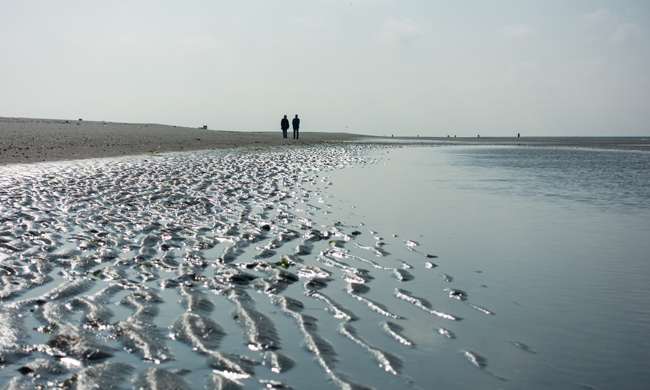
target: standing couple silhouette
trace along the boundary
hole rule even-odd
[[[299,132],[300,118],[299,120],[297,113],[292,121],[293,131],[293,139],[298,139],[299,137]],[[287,138],[287,131],[289,128],[289,122],[287,118],[287,115],[284,115],[284,117],[281,121],[281,127],[283,134],[283,138]]]

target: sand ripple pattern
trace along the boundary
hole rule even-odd
[[[467,301],[467,292],[449,287],[454,278],[431,268],[444,266],[444,258],[430,264],[433,255],[419,252],[419,243],[404,238],[399,245],[389,245],[375,232],[332,207],[327,171],[373,163],[367,152],[389,146],[328,146],[202,152],[33,166],[28,169],[3,169],[0,181],[0,364],[3,368],[0,383],[5,388],[129,388],[152,389],[329,388],[352,389],[389,388],[429,388],[429,384],[416,381],[423,376],[410,367],[411,354],[430,342],[451,344],[457,359],[469,361],[466,370],[485,370],[489,360],[461,341],[462,330],[455,332],[459,320],[480,321],[493,311]],[[431,286],[426,297],[405,287],[420,281]],[[411,324],[431,323],[424,335]]]

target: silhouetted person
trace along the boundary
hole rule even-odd
[[[287,131],[289,127],[289,122],[286,115],[284,115],[284,117],[281,121],[281,127],[283,134],[283,138],[287,138]]]
[[[299,132],[300,118],[299,120],[297,113],[292,121],[293,133],[293,137],[294,139],[298,139],[299,137]]]

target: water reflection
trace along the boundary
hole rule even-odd
[[[161,379],[177,387],[291,386],[295,388],[428,388],[431,384],[451,388],[537,388],[585,385],[607,387],[611,372],[621,373],[627,388],[642,388],[648,379],[644,364],[647,360],[650,323],[644,307],[650,297],[647,190],[635,188],[629,177],[639,177],[647,163],[639,155],[622,152],[614,156],[567,149],[360,146],[356,145],[187,154],[3,168],[0,195],[0,328],[1,383],[16,387],[46,384],[65,385],[80,379],[99,387],[132,382],[144,387]]]
[[[570,201],[578,201],[600,206],[650,208],[650,178],[647,173],[650,169],[650,153],[639,151],[583,149],[584,148],[562,148],[485,147],[481,148],[456,148],[448,153],[457,157],[450,164],[469,168],[478,181],[491,180],[501,183],[492,183],[495,191],[512,191],[513,195],[553,198],[557,197]]]
[[[377,152],[380,164],[331,173],[331,181],[337,185],[337,195],[351,204],[351,219],[364,221],[384,233],[398,233],[417,239],[423,252],[437,255],[444,286],[435,286],[449,293],[460,290],[474,304],[497,314],[479,322],[459,322],[458,326],[436,325],[436,332],[451,334],[482,347],[466,350],[486,358],[496,376],[509,379],[503,388],[533,388],[579,386],[607,387],[613,382],[612,372],[617,372],[616,379],[630,388],[642,388],[649,378],[641,362],[649,359],[650,318],[646,310],[638,310],[650,299],[649,226],[650,176],[646,175],[650,159],[646,152],[551,148],[458,146],[452,147],[394,149]],[[418,284],[408,286],[415,296],[428,296],[429,288]],[[447,364],[446,378],[455,378],[454,368]],[[466,312],[456,310],[454,314],[467,318],[474,318]],[[446,348],[449,344],[439,344],[436,348]]]

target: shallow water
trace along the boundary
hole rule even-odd
[[[255,151],[192,153],[2,169],[0,197],[0,261],[2,276],[0,360],[0,383],[11,389],[26,385],[130,388],[165,383],[171,388],[438,388],[642,388],[649,378],[645,370],[650,332],[648,242],[648,158],[646,153],[519,147],[385,147],[352,145],[345,147],[290,148]]]
[[[446,341],[449,355],[456,349],[473,349],[482,354],[488,361],[486,369],[506,379],[507,383],[474,382],[472,377],[453,370],[448,360],[442,365],[435,359],[430,360],[452,388],[488,387],[519,388],[570,388],[583,386],[599,388],[644,388],[649,378],[646,363],[650,357],[650,311],[647,303],[650,298],[650,226],[647,222],[650,215],[650,156],[643,152],[553,148],[492,147],[386,149],[379,164],[361,169],[362,175],[349,170],[332,173],[332,181],[349,190],[337,194],[355,206],[352,218],[365,221],[383,234],[397,232],[420,241],[422,251],[438,255],[439,271],[454,278],[448,286],[468,292],[469,299],[494,311],[495,315],[475,321],[464,321],[449,328],[457,331],[457,339]],[[441,282],[423,287],[436,295],[445,294]],[[456,326],[465,328],[462,335]]]

